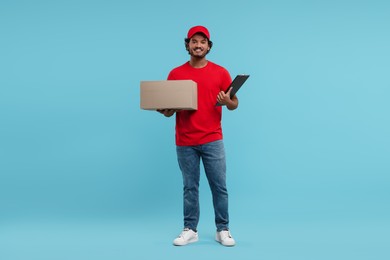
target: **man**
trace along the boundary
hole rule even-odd
[[[237,97],[230,98],[230,89],[226,94],[225,91],[231,83],[230,74],[226,69],[206,59],[207,55],[212,47],[212,43],[208,29],[202,26],[196,26],[189,29],[185,42],[185,46],[190,56],[190,60],[184,64],[174,69],[169,73],[168,80],[192,80],[196,82],[198,87],[198,111],[165,109],[157,111],[169,117],[176,113],[176,147],[179,166],[183,176],[184,228],[180,235],[172,243],[178,246],[198,241],[197,227],[199,219],[199,199],[200,159],[202,159],[205,171],[212,193],[216,228],[216,241],[225,246],[234,246],[235,242],[229,231],[228,194],[226,187],[226,165],[221,124],[222,106],[216,106],[217,101],[231,110],[237,109],[238,103]]]

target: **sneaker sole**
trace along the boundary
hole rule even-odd
[[[184,244],[180,243],[175,243],[174,241],[173,245],[176,246],[184,246],[189,244],[192,243],[198,242],[199,239],[197,238],[199,237],[195,238],[191,240],[187,241],[187,243],[182,243]]]
[[[216,242],[220,243],[222,245],[227,247],[231,247],[235,246],[235,242],[234,244],[223,244],[222,242],[217,239],[216,238]]]

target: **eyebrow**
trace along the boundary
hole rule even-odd
[[[207,41],[207,39],[205,38],[203,39],[199,40],[201,41]],[[192,38],[191,41],[198,41],[196,39]]]

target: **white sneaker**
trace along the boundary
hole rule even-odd
[[[181,246],[186,245],[190,243],[197,242],[198,240],[198,233],[193,231],[192,229],[187,228],[186,227],[176,239],[174,239],[173,244],[176,246]]]
[[[216,235],[216,241],[220,243],[225,246],[233,246],[235,245],[235,241],[228,230],[222,230],[224,231],[217,232]]]

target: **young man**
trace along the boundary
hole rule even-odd
[[[184,229],[178,237],[173,241],[174,245],[184,245],[198,241],[197,227],[199,219],[199,199],[200,159],[202,160],[212,194],[215,217],[215,222],[217,230],[216,240],[224,246],[234,246],[235,242],[229,231],[228,196],[226,185],[226,166],[222,130],[221,126],[222,106],[216,106],[217,101],[231,110],[237,109],[238,103],[237,97],[230,98],[230,92],[224,93],[232,81],[229,72],[224,68],[206,59],[207,55],[212,47],[212,43],[208,29],[202,26],[196,26],[189,29],[185,42],[185,46],[190,56],[190,60],[184,64],[174,69],[169,73],[168,80],[192,80],[196,82],[198,87],[198,111],[164,109],[157,111],[169,117],[176,113],[176,147],[179,166],[183,176],[184,224]]]

